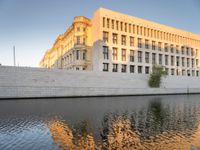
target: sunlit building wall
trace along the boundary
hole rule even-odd
[[[91,20],[84,17],[75,17],[73,24],[64,34],[59,36],[51,49],[47,51],[40,64],[41,67],[54,68],[52,67],[61,68],[65,68],[71,70],[89,70],[111,72],[134,73],[149,74],[154,64],[163,65],[168,74],[168,75],[199,76],[200,39],[200,35],[152,22],[103,8],[99,8],[94,14]]]
[[[91,55],[90,53],[92,44],[91,39],[92,39],[91,28],[91,23],[89,19],[85,17],[81,16],[79,16],[74,18],[74,21],[72,25],[68,28],[66,32],[58,36],[52,48],[48,50],[47,51],[44,56],[40,63],[40,66],[46,68],[64,68],[70,70],[91,70]]]

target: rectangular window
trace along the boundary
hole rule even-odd
[[[156,30],[154,30],[154,38],[158,38],[156,36]]]
[[[140,35],[143,35],[143,27],[140,27]]]
[[[182,76],[185,76],[186,74],[186,72],[183,68],[182,72]]]
[[[199,71],[196,71],[196,75],[198,78],[199,75]]]
[[[138,48],[142,48],[142,39],[140,38],[138,38]]]
[[[146,27],[144,27],[144,36],[146,36]]]
[[[113,60],[118,60],[117,56],[118,52],[117,54],[117,48],[113,48]]]
[[[172,43],[170,46],[170,49],[171,53],[174,53],[174,48]]]
[[[153,29],[151,29],[151,37],[153,37]]]
[[[156,64],[156,53],[152,53],[152,64]]]
[[[194,67],[194,59],[191,59],[192,67],[193,69]]]
[[[130,37],[130,46],[134,46],[134,37]]]
[[[113,44],[117,44],[118,42],[118,35],[115,33],[113,33]]]
[[[195,72],[196,71],[192,70],[192,76],[195,76]]]
[[[111,71],[115,72],[118,72],[118,64],[113,64],[113,70]]]
[[[108,46],[103,46],[103,56],[105,60],[108,60],[109,58],[109,51]]]
[[[119,21],[116,21],[116,30],[119,30]]]
[[[171,75],[174,75],[175,71],[174,69],[171,69]]]
[[[121,71],[122,72],[126,72],[126,69],[127,65],[122,64]]]
[[[187,67],[190,67],[190,60],[191,59],[187,58]]]
[[[171,66],[174,66],[174,56],[171,56]]]
[[[114,20],[112,20],[112,29],[114,29]]]
[[[182,57],[182,67],[186,66],[185,65],[185,59],[186,58]]]
[[[125,27],[123,28],[125,28],[125,32],[127,32],[127,23],[125,23]]]
[[[196,49],[196,56],[198,56],[198,49]]]
[[[149,49],[149,40],[145,40],[145,48],[148,49]]]
[[[109,28],[110,23],[110,19],[107,19],[107,28]]]
[[[106,42],[104,43],[108,42],[108,32],[105,32],[104,30],[103,35],[103,42]]]
[[[126,44],[126,37],[127,36],[123,35],[121,37],[121,44],[125,46]]]
[[[80,56],[80,51],[78,49],[76,52],[76,59],[79,60]]]
[[[137,24],[137,33],[139,36],[139,26]]]
[[[138,73],[141,74],[142,72],[142,66],[138,66]]]
[[[170,64],[167,62],[169,62],[168,57],[168,55],[165,55],[165,65],[166,65]]]
[[[160,42],[158,42],[158,50],[161,51],[162,49],[162,43]]]
[[[122,49],[122,61],[126,61],[126,49]]]
[[[200,60],[196,59],[196,64],[197,68],[199,65],[199,61]]]
[[[132,29],[133,27],[133,34],[135,34],[135,25],[133,25]]]
[[[83,39],[83,43],[85,46],[86,42],[86,39],[84,37]]]
[[[176,66],[180,66],[180,60],[178,59],[180,59],[178,55],[176,58]]]
[[[130,65],[130,73],[134,73],[134,69],[135,69],[134,65]]]
[[[186,51],[186,53],[189,57],[189,48],[187,46]]]
[[[145,63],[149,63],[149,52],[145,52]]]
[[[146,31],[146,36],[149,37],[149,28],[147,28]]]
[[[165,43],[165,48],[164,46],[165,52],[168,52],[168,45],[169,44]]]
[[[159,64],[162,65],[162,59],[163,55],[161,54],[159,54]]]
[[[179,47],[180,46],[176,45],[176,53],[179,54]]]
[[[184,46],[182,46],[181,48],[181,52],[184,56],[185,53]]]
[[[138,62],[142,63],[142,51],[138,51]]]
[[[190,76],[190,70],[187,70],[187,76]]]
[[[134,50],[130,50],[130,62],[134,62]]]
[[[77,44],[80,44],[80,36],[77,36]]]
[[[147,65],[145,68],[145,74],[149,74],[149,67]]]
[[[103,71],[106,71],[106,73],[109,69],[109,64],[107,63],[103,63]]]
[[[191,50],[191,56],[194,56],[194,51],[192,47]]]
[[[120,22],[121,31],[123,31],[123,22]]]
[[[156,48],[155,41],[152,41],[152,50],[155,50]]]
[[[132,27],[130,23],[129,25],[129,33],[131,33],[131,27]]]
[[[181,74],[180,73],[179,69],[176,69],[176,74],[177,76]]]
[[[105,27],[105,17],[103,17],[103,27]]]
[[[87,53],[83,52],[83,60],[87,59],[86,58],[86,54]]]

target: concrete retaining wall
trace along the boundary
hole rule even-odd
[[[148,75],[140,74],[113,73],[98,72],[80,71],[71,71],[52,69],[53,70],[35,68],[15,67],[10,67],[0,66],[0,98],[15,98],[38,97],[60,97],[83,96],[100,96],[123,95],[129,95],[170,94],[200,93],[200,77],[193,77],[171,76],[164,78],[162,84],[161,88],[149,88],[147,83],[149,77]]]

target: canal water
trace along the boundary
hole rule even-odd
[[[200,95],[176,95],[172,96],[149,96],[127,97],[115,97],[81,98],[46,99],[18,100],[0,100],[0,150],[38,150],[77,149],[88,149],[86,150],[95,149],[136,149],[143,150],[147,149],[152,150],[156,149],[165,150],[177,149],[181,150],[194,149],[200,149]]]

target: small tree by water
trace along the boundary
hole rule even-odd
[[[166,76],[166,71],[164,71],[164,67],[159,65],[154,65],[152,69],[152,74],[151,72],[150,77],[148,83],[150,87],[156,87],[156,88],[160,87],[161,80],[162,76]]]

